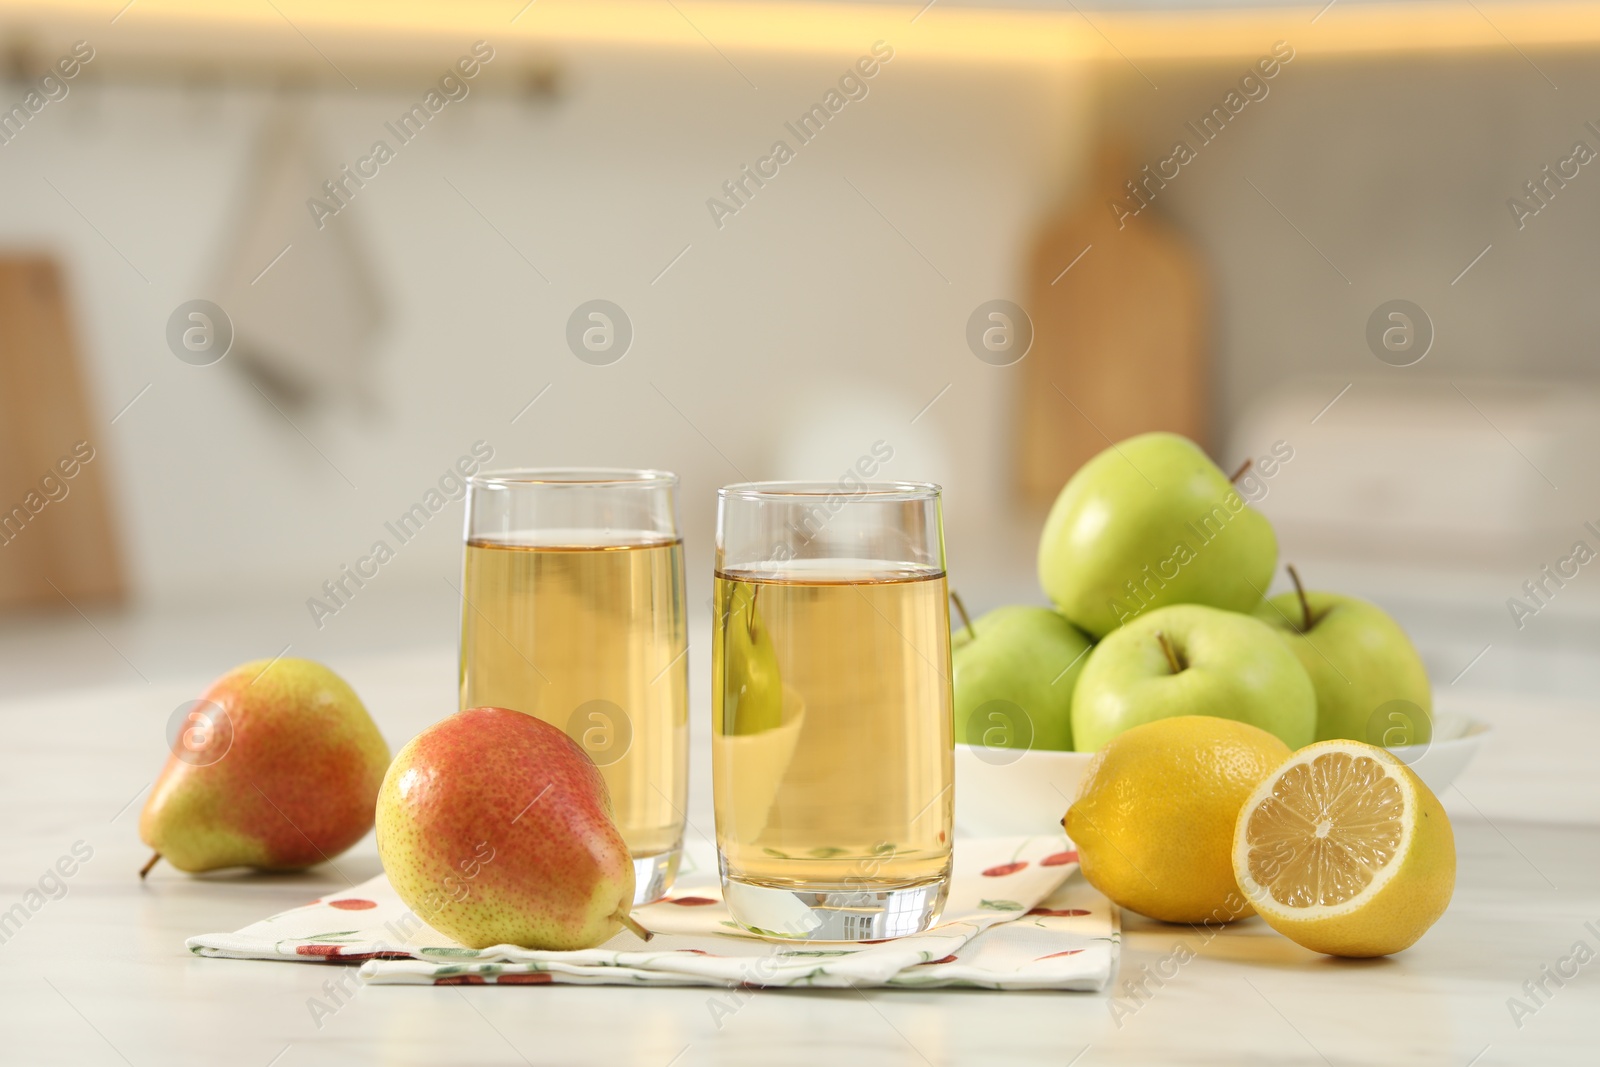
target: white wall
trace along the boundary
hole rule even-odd
[[[329,225],[360,235],[391,313],[370,377],[370,406],[336,403],[292,416],[355,490],[251,388],[234,360],[199,369],[175,360],[162,338],[173,307],[209,292],[250,180],[255,135],[274,103],[266,94],[79,85],[0,151],[0,244],[55,249],[67,265],[96,407],[105,423],[148,383],[152,388],[102,436],[139,595],[159,605],[249,596],[293,612],[480,437],[508,464],[651,464],[681,471],[692,576],[709,568],[715,486],[744,477],[832,476],[881,437],[897,449],[884,475],[945,483],[952,576],[976,605],[1037,596],[1029,577],[1037,519],[1009,504],[1010,404],[1017,370],[986,367],[967,352],[962,329],[974,305],[997,296],[1017,298],[1016,271],[1039,220],[1073,183],[1085,144],[1101,130],[1127,136],[1136,159],[1150,159],[1237,79],[1242,64],[1141,64],[1159,91],[1134,72],[926,61],[907,48],[743,211],[716,230],[704,201],[829,88],[854,57],[731,56],[758,90],[715,55],[581,51],[559,56],[563,94],[553,103],[480,93],[448,109]],[[1498,384],[1534,378],[1594,382],[1592,233],[1600,204],[1589,169],[1522,232],[1515,230],[1503,202],[1581,132],[1596,75],[1587,56],[1538,54],[1558,93],[1518,56],[1297,62],[1159,200],[1157,209],[1191,238],[1214,273],[1219,460],[1237,460],[1276,414],[1256,403],[1303,379],[1427,384],[1448,401],[1460,381],[1487,411],[1499,412]],[[1549,487],[1508,450],[1499,456],[1517,500],[1487,499],[1480,469],[1408,467],[1457,512],[1558,531],[1596,509],[1571,487],[1525,505]],[[322,94],[311,104],[315,130],[331,160],[350,161],[426,88]],[[1383,367],[1363,345],[1365,319],[1377,303],[1400,295],[1432,312],[1439,341],[1415,368]],[[633,351],[610,368],[581,364],[562,341],[568,312],[597,295],[623,304],[637,327]],[[384,587],[441,589],[458,565],[458,504],[382,572]],[[1494,558],[1520,581],[1557,543],[1543,534]],[[1451,422],[1481,450],[1506,447],[1497,430],[1463,405]],[[1253,180],[1350,277],[1349,285],[1245,183]],[[275,272],[290,272],[319,235],[306,221]],[[1362,417],[1365,383],[1316,427]],[[1583,466],[1587,447],[1553,449],[1554,466]],[[1531,456],[1543,447],[1511,420],[1502,427]],[[437,49],[441,71],[466,45],[448,41]],[[1496,247],[1458,283],[1451,280],[1489,242]],[[547,384],[551,390],[513,426],[509,419]],[[1482,597],[1485,611],[1503,612],[1500,593]]]
[[[339,402],[290,413],[304,438],[254,390],[233,358],[203,369],[179,362],[163,342],[167,317],[181,301],[210,295],[250,177],[255,136],[274,103],[265,92],[187,93],[177,89],[79,86],[0,153],[0,245],[51,248],[64,259],[120,523],[138,596],[155,605],[251,596],[297,605],[366,548],[478,438],[494,444],[497,464],[653,465],[682,473],[691,574],[708,569],[716,486],[746,477],[835,476],[880,437],[896,449],[883,475],[945,483],[952,562],[1014,539],[1000,471],[1010,447],[1002,403],[1016,372],[980,364],[963,342],[966,317],[981,300],[1018,296],[1013,279],[1032,226],[1069,177],[1085,97],[1080,76],[1064,70],[931,64],[903,51],[748,207],[717,230],[704,203],[724,180],[763,153],[856,57],[737,56],[755,91],[710,52],[666,58],[595,52],[563,56],[563,95],[552,103],[481,93],[448,108],[328,225],[358,232],[391,314],[370,375],[371,406]],[[334,162],[351,162],[426,86],[411,93],[324,93],[310,104],[316,132]],[[624,306],[637,331],[631,352],[611,367],[586,366],[565,349],[565,320],[577,303],[600,295]],[[460,504],[454,504],[382,571],[382,583],[433,585],[459,568]],[[275,272],[291,271],[322,237],[306,216]],[[551,390],[513,426],[510,419],[547,384]],[[954,386],[913,426],[910,421],[946,384]],[[147,384],[152,387],[112,426],[108,422]],[[691,250],[656,283],[651,282],[686,244]],[[441,45],[441,70],[462,48]]]

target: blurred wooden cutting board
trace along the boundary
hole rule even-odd
[[[1198,257],[1179,235],[1156,217],[1162,193],[1120,229],[1111,201],[1138,206],[1124,183],[1142,175],[1121,149],[1109,145],[1099,150],[1081,200],[1044,228],[1034,246],[1028,269],[1030,312],[1035,330],[1033,347],[1023,361],[1023,387],[1016,443],[1021,491],[1029,500],[1049,504],[1077,467],[1113,442],[1149,430],[1171,430],[1207,445],[1211,368],[1208,346],[1207,283]]]
[[[59,270],[51,258],[40,256],[0,256],[0,610],[27,605],[68,607],[64,597],[75,603],[121,598],[124,584],[108,503],[104,424],[91,423]]]

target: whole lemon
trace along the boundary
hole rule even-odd
[[[1235,881],[1232,856],[1235,824],[1242,806],[1258,784],[1291,756],[1291,750],[1274,735],[1245,723],[1205,716],[1181,716],[1156,721],[1124,731],[1100,749],[1062,823],[1077,848],[1084,878],[1118,905],[1169,923],[1225,922],[1254,914]]]

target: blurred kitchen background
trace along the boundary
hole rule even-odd
[[[837,3],[656,0],[423,3],[0,1],[0,322],[0,507],[19,505],[82,440],[93,455],[0,549],[0,674],[6,695],[216,674],[238,660],[279,654],[408,663],[451,711],[462,503],[450,500],[403,546],[385,531],[481,441],[495,465],[640,465],[680,472],[693,611],[707,616],[716,487],[748,478],[836,478],[880,441],[894,451],[880,476],[944,484],[950,572],[972,608],[1042,599],[1032,575],[1035,538],[1054,490],[1105,439],[1161,427],[1193,432],[1227,470],[1284,442],[1293,454],[1255,494],[1308,583],[1375,598],[1412,630],[1445,703],[1523,695],[1545,707],[1589,701],[1600,679],[1600,563],[1554,585],[1540,573],[1600,533],[1600,324],[1600,171],[1575,150],[1600,151],[1600,5],[1565,3]],[[568,342],[569,318],[597,298],[621,308],[633,335],[621,359],[580,359]],[[383,538],[396,557],[320,627],[305,603]],[[232,346],[216,363],[181,345],[196,299],[221,307]],[[840,104],[804,143],[790,127],[833,92]],[[1506,601],[1545,580],[1544,606],[1518,626]],[[1013,348],[990,351],[971,339],[1008,320]],[[988,319],[991,300],[1017,305],[1026,320]],[[690,685],[705,700],[704,643]],[[794,158],[762,165],[780,139]],[[777,168],[759,188],[743,168]]]

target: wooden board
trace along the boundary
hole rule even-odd
[[[121,598],[125,587],[107,497],[107,424],[91,422],[60,273],[53,260],[42,256],[0,256],[0,610],[26,606],[60,606]]]
[[[1204,272],[1196,255],[1177,233],[1158,219],[1159,198],[1121,226],[1108,204],[1114,200],[1135,204],[1123,183],[1140,173],[1119,148],[1102,147],[1081,199],[1060,217],[1046,225],[1034,246],[1027,274],[1035,335],[1032,349],[1024,360],[1017,442],[1020,491],[1030,501],[1048,505],[1077,467],[1113,442],[1150,430],[1173,430],[1206,445],[1211,381]]]

